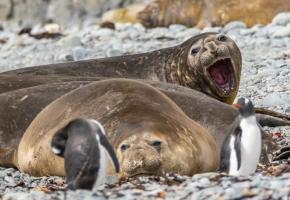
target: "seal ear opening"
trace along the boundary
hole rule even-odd
[[[53,153],[59,156],[64,157],[64,155],[66,143],[68,136],[66,128],[62,128],[54,135],[52,139],[51,146]]]
[[[112,163],[114,166],[116,173],[119,173],[120,169],[119,162],[116,155],[114,150],[112,146],[107,139],[105,135],[101,134],[99,134],[100,138],[100,142],[101,144],[105,149],[110,158]]]

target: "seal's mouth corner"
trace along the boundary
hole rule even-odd
[[[209,66],[207,68],[208,73],[211,79],[219,90],[220,91],[221,91],[223,95],[228,95],[233,91],[236,89],[236,82],[234,72],[234,67],[230,58],[225,58],[223,59],[219,59]]]

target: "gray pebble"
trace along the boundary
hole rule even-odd
[[[244,29],[246,28],[246,24],[240,21],[233,21],[231,22],[230,22],[224,26],[223,31],[226,32],[231,31],[235,29]]]
[[[62,38],[59,42],[59,44],[63,46],[70,47],[80,46],[82,45],[81,40],[82,39],[78,36],[69,36]]]
[[[281,28],[275,31],[272,35],[272,37],[277,38],[290,37],[290,27],[285,27]]]
[[[223,32],[222,27],[205,27],[201,32],[201,33],[210,32],[222,32],[222,30]]]
[[[114,36],[114,31],[111,29],[106,28],[102,28],[100,29],[95,32],[94,31],[94,36],[96,37],[109,38]]]
[[[186,31],[187,27],[183,25],[179,24],[173,24],[169,26],[169,30],[175,32]]]
[[[277,14],[274,18],[273,17],[272,24],[276,25],[280,25],[284,26],[288,24],[289,22],[290,24],[290,13],[281,13]]]

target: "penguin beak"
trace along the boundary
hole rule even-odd
[[[239,104],[232,104],[232,106],[236,108],[240,108],[242,106]]]
[[[116,173],[119,173],[120,169],[119,162],[117,158],[114,150],[112,146],[107,139],[103,134],[99,134],[100,136],[100,141],[101,145],[105,148],[110,157],[115,169]]]

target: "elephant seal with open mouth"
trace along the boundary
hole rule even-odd
[[[235,42],[226,35],[217,33],[203,33],[187,40],[181,44],[176,46],[145,53],[113,57],[56,64],[45,65],[19,69],[7,72],[1,73],[0,83],[3,75],[13,75],[19,78],[25,75],[36,76],[45,76],[49,75],[58,76],[97,77],[142,79],[172,83],[187,87],[204,93],[223,102],[232,103],[235,98],[239,88],[242,61],[240,51]]]

